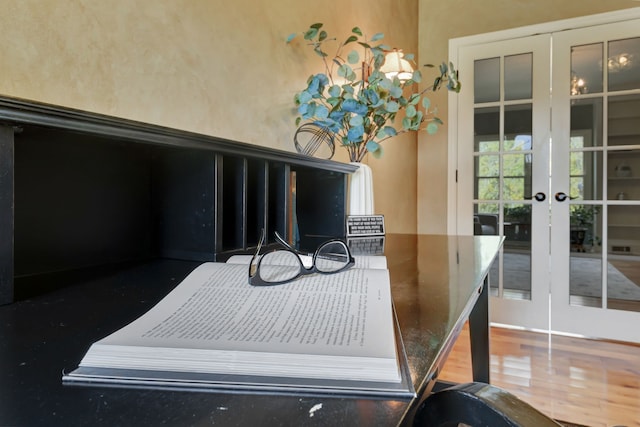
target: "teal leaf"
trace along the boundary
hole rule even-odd
[[[383,149],[381,145],[379,145],[377,150],[371,152],[372,156],[377,159],[381,158],[383,154]]]
[[[365,127],[361,126],[350,127],[347,133],[347,137],[350,142],[361,142],[363,138],[364,132],[364,128]]]
[[[382,79],[379,84],[380,88],[384,89],[385,90],[389,90],[393,87],[393,83],[390,79],[386,78]]]
[[[304,39],[306,40],[310,40],[314,38],[318,33],[318,29],[316,28],[311,28],[305,32],[304,35]]]
[[[406,117],[412,118],[416,116],[416,109],[414,105],[409,105],[406,109]]]
[[[345,94],[353,95],[354,93],[354,89],[351,85],[347,84],[346,84],[342,86],[342,90],[343,90]],[[345,97],[346,99],[346,96]]]
[[[394,98],[398,98],[402,97],[403,91],[402,87],[395,85],[393,85],[390,89],[390,95]]]
[[[347,61],[351,64],[355,64],[359,63],[360,59],[359,53],[357,51],[353,50],[348,54],[347,59]]]
[[[399,105],[397,102],[393,101],[389,101],[388,103],[387,101],[385,108],[388,112],[393,113],[395,113],[399,111]]]
[[[377,47],[370,47],[371,53],[375,56],[384,56],[384,51],[380,48],[376,46]]]
[[[384,38],[384,33],[377,33],[373,35],[371,39],[372,42],[380,40]]]
[[[364,120],[362,116],[358,115],[353,115],[349,121],[350,126],[362,126],[364,122]]]
[[[430,122],[427,126],[426,129],[427,133],[432,135],[436,133],[438,129],[438,125],[434,122]]]
[[[382,153],[382,148],[380,144],[374,141],[371,140],[366,143],[366,148],[368,152],[373,153],[371,154],[375,156],[373,157],[379,157]]]
[[[339,97],[341,92],[341,89],[339,85],[334,85],[329,88],[328,92],[331,97]]]
[[[343,102],[342,107],[344,111],[357,114],[363,116],[367,113],[368,109],[366,105],[360,103],[352,99],[348,99]]]
[[[329,114],[329,111],[327,107],[323,105],[318,105],[318,106],[315,111],[315,117],[319,118],[320,119],[324,119],[328,118]]]
[[[312,97],[320,93],[321,92],[320,87],[321,85],[319,80],[316,75],[311,81],[308,86],[306,90],[306,92],[312,96]]]
[[[415,57],[413,53],[408,53],[403,55],[404,59],[406,59],[408,61],[413,61]]]
[[[297,33],[293,33],[289,35],[286,39],[286,43],[289,43],[296,37]]]
[[[348,38],[347,39],[343,44],[344,45],[346,45],[353,42],[357,41],[358,39],[357,37],[352,35]]]
[[[351,67],[347,64],[341,64],[337,71],[339,77],[348,78],[348,75],[353,72],[352,71]]]
[[[422,105],[425,110],[427,110],[430,108],[431,104],[431,102],[429,98],[428,97],[424,97],[422,100]]]
[[[397,135],[397,131],[394,127],[390,126],[385,126],[383,129],[388,136],[395,136]]]
[[[301,92],[298,97],[298,101],[302,104],[308,103],[312,99],[312,95],[307,91],[305,90]]]
[[[309,118],[308,112],[309,110],[309,104],[304,103],[306,104],[301,104],[298,108],[298,112],[302,117],[306,119]]]
[[[384,105],[384,99],[380,98],[378,98],[376,102],[372,104],[371,103],[371,108],[376,109]]]
[[[412,126],[412,122],[411,119],[405,116],[402,121],[402,126],[404,130],[410,130]]]
[[[374,141],[371,140],[367,142],[366,147],[369,152],[373,152],[378,150],[380,148],[380,144]]]
[[[415,70],[412,75],[412,80],[417,83],[420,83],[422,80],[422,75],[420,71],[419,70]]]

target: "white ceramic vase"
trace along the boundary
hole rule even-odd
[[[359,162],[350,163],[359,167],[350,177],[349,182],[349,215],[374,215],[374,204],[373,181],[371,168],[367,165]]]

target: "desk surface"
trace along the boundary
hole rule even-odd
[[[134,266],[114,272],[102,272],[91,279],[75,278],[69,287],[27,300],[0,307],[0,425],[165,425],[170,426],[211,425],[398,425],[416,402],[345,398],[137,390],[61,386],[62,371],[75,368],[90,344],[140,316],[178,284],[198,263],[158,259],[145,265]],[[391,277],[393,298],[415,388],[420,393],[427,391],[432,378],[476,302],[485,277],[500,245],[499,237],[404,235],[388,235],[385,239],[385,250]]]

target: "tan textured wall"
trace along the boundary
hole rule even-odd
[[[325,22],[332,34],[343,36],[356,24],[368,33],[385,32],[387,44],[420,54],[420,63],[437,62],[447,57],[447,42],[452,38],[640,5],[632,0],[568,0],[561,2],[554,0],[452,0],[445,2],[430,0],[348,0],[329,0],[317,3],[292,0],[236,0],[232,2],[214,2],[210,0],[75,0],[0,0],[0,25],[3,42],[0,46],[0,94],[92,111],[291,151],[294,130],[292,95],[303,86],[308,74],[322,69],[313,54],[302,45],[286,46],[283,41],[290,32],[303,30],[312,22]],[[387,142],[383,159],[367,159],[374,172],[377,212],[385,215],[388,232],[446,233],[447,195],[447,137],[445,127],[435,136],[418,135],[406,135]],[[434,96],[442,118],[446,119],[446,95]]]
[[[437,0],[420,0],[419,51],[421,62],[432,62],[447,56],[449,39],[536,24],[587,15],[640,6],[639,1],[625,0],[534,0],[451,0],[444,2]],[[428,138],[420,133],[418,141],[418,231],[422,233],[445,234],[447,230],[447,199],[456,195],[447,193],[447,184],[448,174],[454,174],[448,168],[447,131]],[[440,117],[446,120],[447,98],[443,95],[434,98],[440,109]],[[460,71],[464,91],[464,69]]]
[[[147,122],[290,151],[294,132],[293,94],[302,88],[309,74],[323,70],[319,59],[303,44],[288,46],[283,42],[290,32],[305,30],[312,22],[324,22],[328,30],[340,38],[347,37],[352,27],[358,25],[367,33],[385,32],[387,44],[417,53],[418,0],[377,0],[330,0],[319,2],[292,0],[241,0],[225,1],[199,0],[0,0],[0,94]],[[372,161],[376,190],[377,212],[386,215],[388,232],[414,232],[416,225],[416,163],[414,134],[388,143],[386,159]]]

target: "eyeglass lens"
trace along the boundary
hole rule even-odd
[[[289,281],[296,278],[302,271],[301,262],[305,262],[304,268],[311,269],[308,257],[300,257],[291,251],[283,250],[278,250],[262,255],[258,272],[259,277],[265,282],[273,283]],[[318,273],[333,273],[342,269],[348,265],[350,261],[349,253],[345,244],[340,241],[324,243],[317,251],[315,259],[315,268]]]
[[[325,244],[318,249],[315,261],[316,268],[319,272],[326,273],[333,273],[345,267],[349,262],[349,255],[345,244],[339,240],[335,242],[330,242]]]
[[[279,250],[264,254],[260,262],[260,266],[258,273],[261,279],[266,282],[278,282],[291,280],[297,277],[301,271],[301,267],[298,258],[294,253],[284,250]]]

